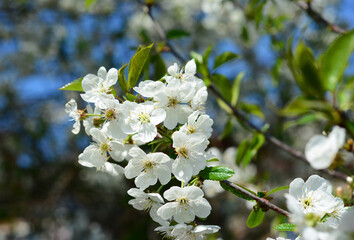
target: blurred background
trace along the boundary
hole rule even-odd
[[[71,133],[72,125],[64,111],[64,105],[71,98],[76,98],[81,108],[85,107],[81,101],[78,93],[59,91],[60,87],[89,73],[96,73],[100,66],[119,68],[130,60],[139,45],[154,42],[156,47],[154,51],[160,55],[168,66],[178,61],[166,48],[158,35],[142,1],[125,0],[0,0],[0,239],[158,239],[162,238],[152,230],[158,226],[145,214],[134,209],[127,203],[130,198],[126,193],[128,189],[134,186],[132,182],[80,166],[77,162],[78,156],[89,143],[90,139],[85,135],[83,129],[78,136]],[[155,2],[151,12],[165,31],[171,43],[184,58],[189,59],[190,53],[201,54],[211,45],[210,63],[219,54],[225,51],[237,53],[242,57],[212,70],[233,80],[240,72],[245,71],[239,98],[244,111],[250,114],[250,120],[259,126],[269,123],[271,134],[301,150],[312,135],[322,133],[324,122],[319,121],[292,126],[289,119],[277,113],[292,99],[301,93],[285,63],[284,54],[288,39],[304,40],[318,56],[337,35],[314,21],[294,1],[278,0],[180,0],[176,1],[160,0]],[[287,184],[296,177],[307,177],[314,172],[308,166],[265,142],[247,169],[237,169],[238,181],[253,189],[264,190]],[[213,208],[212,213],[204,223],[222,226],[221,232],[211,238],[236,239],[264,239],[275,234],[270,232],[271,226],[282,220],[273,213],[267,213],[265,222],[259,228],[247,229],[246,221],[252,206],[228,193],[215,192],[206,193]],[[214,133],[211,140],[211,147],[217,147],[221,161],[235,168],[235,148],[241,141],[249,136],[246,130],[219,107],[214,96],[210,93],[206,112],[214,119]],[[313,0],[312,7],[326,19],[348,30],[354,27],[354,3],[350,0]],[[354,62],[352,58],[345,75],[350,76],[354,74]],[[276,203],[285,208],[283,192],[276,196]],[[152,70],[143,77],[152,78],[158,74]],[[230,126],[226,132],[224,126]]]

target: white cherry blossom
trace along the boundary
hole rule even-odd
[[[167,71],[170,76],[166,76],[165,78],[168,83],[174,85],[174,84],[178,84],[188,82],[193,84],[193,88],[194,87],[196,86],[194,85],[203,80],[196,77],[196,64],[194,59],[191,60],[186,63],[184,70],[179,68],[179,66],[175,62],[174,65],[170,66]]]
[[[89,145],[79,156],[79,163],[84,166],[89,167],[95,167],[99,169],[104,166],[107,162],[108,158],[109,158],[107,153],[108,151],[113,160],[122,161],[121,157],[119,153],[125,150],[123,145],[121,142],[114,140],[110,140],[105,131],[106,130],[100,130],[96,128],[90,129],[90,134],[92,135],[94,142]],[[110,169],[111,169],[111,166],[106,166]]]
[[[206,235],[218,232],[220,229],[220,227],[215,225],[198,225],[194,227],[190,225],[182,224],[179,224],[175,225],[171,233],[172,236],[177,240],[201,240],[206,239]]]
[[[136,104],[130,111],[130,119],[129,123],[131,127],[137,134],[133,135],[133,140],[143,141],[144,143],[152,141],[157,135],[157,130],[156,125],[164,121],[166,117],[166,112],[162,109],[158,108],[156,109],[153,102],[149,101],[144,103]]]
[[[203,218],[207,217],[210,213],[211,207],[207,200],[203,198],[204,194],[202,190],[195,186],[190,186],[182,188],[174,186],[164,192],[164,198],[171,202],[167,203],[158,209],[157,214],[164,219],[167,220],[171,219],[173,217],[177,223],[188,223],[194,220],[195,216]]]
[[[130,200],[128,203],[134,207],[135,209],[140,210],[148,211],[152,219],[156,222],[162,225],[166,225],[170,223],[157,215],[157,211],[164,203],[164,201],[160,194],[156,193],[145,193],[143,190],[135,188],[131,188],[133,189],[129,189],[127,193],[131,196],[135,198],[135,199]]]
[[[111,87],[116,84],[118,77],[118,73],[116,68],[112,68],[108,71],[102,66],[98,71],[97,76],[93,74],[88,74],[83,78],[82,83],[82,87],[85,92],[84,94],[80,94],[83,100],[90,103],[95,103],[98,107],[103,108],[103,100],[108,98],[113,100],[114,96],[111,93]]]
[[[311,213],[317,215],[322,216],[326,213],[330,213],[334,210],[336,205],[336,201],[333,195],[331,194],[332,188],[328,181],[322,178],[317,175],[311,175],[305,183],[302,178],[297,178],[290,183],[289,190],[289,194],[286,195],[288,208],[293,209],[299,208],[305,215]]]
[[[192,134],[200,134],[204,135],[207,139],[211,137],[213,121],[208,115],[204,114],[200,114],[200,111],[196,111],[189,115],[187,123],[182,126],[179,131],[182,132],[186,133],[187,135]]]
[[[176,127],[177,123],[184,124],[187,120],[189,115],[193,112],[191,107],[187,104],[192,98],[194,94],[193,87],[189,84],[183,84],[185,85],[171,86],[167,86],[162,89],[154,98],[155,104],[157,108],[163,108],[166,112],[166,117],[164,121],[164,125],[170,130]]]
[[[87,116],[83,121],[83,126],[84,124],[86,134],[90,136],[90,131],[91,129],[96,127],[95,124],[95,118],[97,118],[100,116]],[[90,104],[88,104],[86,108],[87,112],[87,114],[99,115],[101,113],[101,109],[100,108],[96,106],[93,110]]]
[[[170,181],[171,177],[171,171],[172,159],[164,153],[151,153],[147,154],[138,147],[134,147],[129,151],[129,155],[133,157],[125,168],[125,174],[128,179],[135,178],[135,185],[143,190],[152,185],[156,184],[157,180],[159,180],[161,184],[165,185]]]
[[[105,126],[107,129],[107,133],[110,137],[121,140],[125,139],[128,135],[135,132],[129,125],[127,120],[129,115],[129,111],[127,108],[127,104],[122,104],[116,99],[104,99],[102,102],[103,108],[103,112],[105,116]]]
[[[182,132],[174,132],[172,136],[173,146],[178,156],[173,163],[172,167],[172,171],[176,178],[180,181],[186,182],[190,180],[191,177],[206,167],[206,156],[204,152],[206,148],[209,143],[203,135],[188,135]]]
[[[327,137],[322,135],[316,135],[312,137],[306,145],[305,150],[305,155],[311,166],[315,169],[323,169],[327,168],[331,165],[335,158],[340,148],[344,145],[345,141],[345,129],[335,126],[334,127]]]
[[[140,82],[138,86],[133,88],[136,92],[145,97],[152,97],[152,98],[158,93],[163,90],[163,89],[165,85],[160,81],[145,80],[145,81]]]
[[[72,119],[70,120],[75,121],[73,125],[72,133],[74,134],[78,134],[80,130],[80,119],[81,115],[78,109],[77,108],[77,104],[75,100],[73,99],[70,100],[70,101],[66,103],[65,108],[65,112],[69,114],[69,115]]]

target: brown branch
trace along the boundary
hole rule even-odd
[[[259,204],[261,208],[270,209],[283,215],[289,218],[290,214],[290,213],[283,209],[273,204],[266,199],[262,198],[259,197],[253,194],[239,186],[227,180],[225,180],[221,182],[225,184],[228,186],[240,192],[244,195],[253,199]]]
[[[305,156],[302,152],[295,149],[283,142],[267,133],[266,133],[259,128],[247,119],[244,115],[228,102],[216,88],[212,83],[208,88],[211,91],[221,100],[232,110],[233,115],[242,121],[251,128],[256,131],[265,135],[266,140],[284,151],[308,164],[309,164]],[[146,6],[146,10],[148,14],[153,22],[157,32],[160,38],[165,41],[171,52],[180,62],[185,63],[186,61],[175,49],[169,42],[164,31],[157,21],[156,21],[151,12],[151,6]],[[350,180],[346,174],[336,171],[331,171],[327,169],[324,169],[319,171],[326,173],[342,180],[346,181]]]
[[[335,24],[331,23],[322,17],[321,14],[312,9],[311,4],[303,1],[296,1],[296,4],[311,17],[314,21],[320,25],[323,25],[327,27],[332,31],[336,33],[341,34],[347,32],[346,30],[342,28]]]

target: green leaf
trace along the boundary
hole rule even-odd
[[[350,58],[354,50],[354,30],[349,32],[341,35],[336,39],[331,44],[327,50],[326,50],[321,58],[322,60],[320,66],[320,75],[323,81],[324,86],[326,90],[333,91],[335,90],[337,85],[341,80]]]
[[[267,192],[266,196],[267,196],[276,192],[289,189],[289,185],[284,186],[278,187],[277,187]]]
[[[126,93],[126,99],[129,101],[134,102],[136,100],[137,96],[134,95],[129,93]]]
[[[126,68],[128,64],[126,64],[122,66],[118,71],[118,82],[121,88],[125,93],[129,92],[129,87],[128,89],[126,78],[124,73],[125,69]]]
[[[231,105],[235,107],[237,103],[240,91],[240,88],[241,82],[245,74],[245,72],[240,72],[236,77],[234,80],[232,87]]]
[[[163,77],[166,73],[166,66],[164,61],[160,54],[156,54],[156,56],[154,58],[154,73],[155,79],[159,79]]]
[[[321,81],[319,77],[318,68],[315,61],[311,51],[304,43],[300,42],[297,46],[295,50],[295,56],[293,55],[291,45],[292,47],[292,39],[288,40],[287,53],[287,62],[290,69],[296,81],[304,96],[310,98],[323,98],[324,93],[323,88]]]
[[[254,207],[249,216],[247,220],[247,225],[249,228],[253,228],[256,227],[261,224],[264,218],[264,213],[261,208]]]
[[[319,119],[327,119],[324,116],[319,113],[309,113],[311,114],[307,114],[295,120],[289,121],[284,124],[284,130],[295,126],[301,125],[305,125]]]
[[[232,122],[232,118],[229,118],[229,119],[226,124],[225,123],[224,129],[222,133],[220,138],[223,139],[227,138],[231,134],[233,126]]]
[[[248,113],[256,116],[260,118],[260,119],[264,119],[264,115],[259,106],[255,104],[248,103],[242,102],[240,102],[239,107],[242,110]]]
[[[239,144],[237,153],[236,158],[236,164],[240,166],[241,162],[243,167],[247,166],[250,162],[256,155],[261,146],[264,144],[265,140],[264,134],[256,133],[253,136],[252,140],[245,139]]]
[[[221,166],[216,166],[214,167],[207,167],[199,173],[200,177],[201,177],[206,180],[221,181],[225,180],[229,178],[235,174],[233,170],[227,167]]]
[[[83,77],[81,78],[79,78],[71,82],[60,88],[59,89],[59,90],[63,90],[76,91],[84,92],[83,88],[82,87],[82,83]]]
[[[206,67],[208,67],[208,63],[209,57],[212,51],[213,47],[212,43],[211,45],[208,46],[205,51],[203,55],[203,62]]]
[[[85,3],[86,10],[89,10],[92,4],[96,3],[98,1],[96,0],[86,0]]]
[[[238,191],[233,188],[229,187],[229,186],[222,182],[220,182],[221,187],[225,190],[232,193],[238,197],[242,198],[249,201],[255,201],[255,200],[249,197]]]
[[[286,116],[296,116],[307,113],[311,113],[315,111],[317,111],[325,113],[330,115],[333,110],[332,108],[327,102],[315,100],[309,100],[302,97],[297,97],[291,102],[283,109],[280,112],[281,115]]]
[[[229,102],[231,101],[231,95],[232,85],[230,81],[226,76],[219,74],[214,74],[213,73],[211,81],[216,85],[220,92],[223,97]]]
[[[281,223],[283,224],[279,224],[274,227],[275,230],[280,231],[295,231],[296,225],[288,223]]]
[[[173,29],[171,30],[166,33],[166,37],[169,39],[175,39],[185,37],[190,35],[189,33],[183,30],[175,29]]]
[[[232,52],[227,51],[217,56],[214,61],[214,68],[216,68],[227,62],[228,62],[232,60],[240,57],[239,55]]]
[[[324,92],[321,79],[320,78],[318,67],[312,52],[305,44],[301,42],[297,46],[295,59],[297,66],[302,74],[302,78],[297,78],[299,86],[303,91],[313,95],[321,99],[325,98],[324,97]]]
[[[136,53],[131,59],[129,63],[128,78],[128,88],[133,88],[136,84],[145,64],[146,60],[148,59],[150,50],[153,45],[153,44],[148,45],[150,46],[143,47],[139,47]]]
[[[216,158],[211,159],[207,160],[207,162],[218,162],[220,160]]]
[[[239,165],[242,161],[242,160],[246,154],[248,150],[249,146],[249,141],[248,139],[244,139],[239,145],[237,150],[236,159],[236,164]]]

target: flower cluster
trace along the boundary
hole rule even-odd
[[[123,175],[128,179],[134,179],[136,187],[129,190],[128,194],[134,198],[128,202],[136,209],[148,211],[152,219],[161,225],[155,230],[177,239],[203,239],[204,235],[219,231],[219,226],[212,226],[194,225],[195,217],[205,218],[210,214],[211,208],[209,203],[204,197],[204,192],[191,181],[193,177],[206,167],[207,159],[206,149],[209,143],[208,139],[211,135],[213,120],[204,112],[204,106],[208,96],[206,87],[203,81],[195,76],[196,72],[196,63],[192,60],[186,64],[184,70],[179,68],[177,63],[168,68],[168,74],[160,81],[147,80],[140,83],[134,90],[137,94],[135,101],[123,100],[115,96],[114,86],[117,82],[118,74],[117,70],[113,68],[108,71],[103,67],[99,69],[97,75],[91,74],[86,75],[82,81],[82,88],[84,92],[81,96],[88,104],[86,110],[78,110],[76,102],[72,99],[66,104],[65,109],[75,122],[73,133],[77,134],[80,129],[80,121],[83,121],[86,133],[92,137],[93,141],[79,156],[79,163],[86,167],[94,167],[101,171],[107,172],[113,175]],[[173,177],[181,182],[180,186],[172,186],[160,195],[163,186],[169,183]],[[153,150],[147,152],[143,146],[147,144],[154,146]],[[94,108],[89,104],[94,104]]]
[[[317,175],[311,175],[305,183],[302,178],[297,178],[290,183],[289,194],[286,195],[287,202],[287,206],[291,213],[290,221],[296,225],[296,231],[302,234],[301,235],[300,239],[308,240],[351,239],[353,233],[352,222],[347,220],[354,217],[354,210],[344,206],[343,200],[341,198],[332,196],[332,186],[328,181]],[[339,233],[341,237],[337,237]]]

